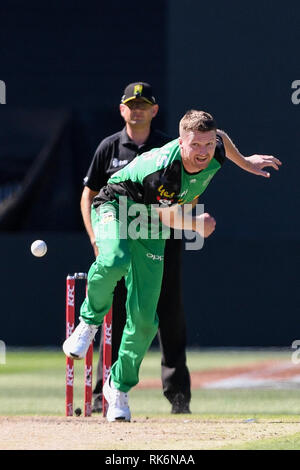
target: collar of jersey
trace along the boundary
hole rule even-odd
[[[133,145],[138,148],[141,146],[137,146],[137,145],[128,135],[126,129],[126,127],[124,127],[121,132],[120,138],[120,142],[123,146],[124,145],[128,144]],[[147,140],[142,145],[147,145],[151,144],[152,134],[153,136],[154,131],[151,126],[150,131],[150,133]]]

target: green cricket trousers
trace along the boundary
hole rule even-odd
[[[124,276],[127,290],[126,311],[126,322],[119,350],[118,359],[112,366],[111,373],[112,379],[116,387],[123,392],[127,392],[138,383],[140,365],[158,330],[158,318],[156,310],[160,294],[163,272],[163,263],[165,240],[163,239],[122,238],[121,234],[128,233],[124,228],[124,222],[119,220],[119,209],[117,201],[103,203],[96,211],[92,209],[92,221],[100,253],[88,272],[88,281],[87,296],[81,307],[80,316],[87,323],[101,325],[104,317],[112,305],[114,288],[119,280]],[[131,222],[132,218],[127,218],[127,225]]]

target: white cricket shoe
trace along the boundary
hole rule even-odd
[[[98,326],[85,323],[81,318],[80,322],[72,334],[67,338],[63,344],[63,350],[66,356],[73,359],[82,359],[85,357],[89,347],[93,340],[98,329]]]
[[[108,422],[120,421],[124,421],[129,422],[131,418],[130,410],[128,404],[128,394],[116,389],[110,375],[106,381],[103,387],[103,392],[104,396],[108,403],[108,408],[106,417]]]

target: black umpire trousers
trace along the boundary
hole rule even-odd
[[[182,295],[181,277],[182,267],[182,240],[170,238],[166,243],[164,261],[164,272],[160,297],[157,309],[159,320],[158,338],[162,355],[161,364],[161,373],[163,392],[166,398],[172,403],[174,396],[179,393],[183,394],[187,402],[191,400],[190,379],[190,375],[186,363],[186,326]],[[113,304],[112,339],[112,364],[116,361],[118,356],[118,352],[126,320],[126,312],[125,305],[127,293],[124,280],[123,278],[115,288]],[[101,334],[99,360],[97,370],[97,381],[93,393],[96,395],[102,395],[103,379],[103,328]]]

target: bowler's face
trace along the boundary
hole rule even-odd
[[[182,162],[186,171],[190,173],[195,173],[204,169],[208,166],[214,155],[216,146],[216,133],[213,129],[212,131],[183,131],[181,136],[179,138],[179,144],[181,151]]]

